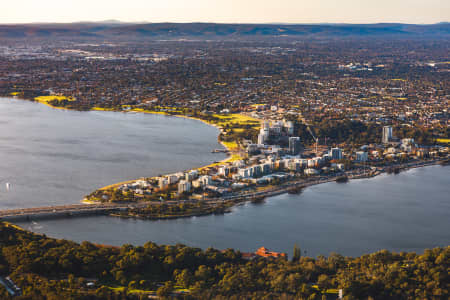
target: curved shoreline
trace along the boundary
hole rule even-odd
[[[162,112],[137,111],[132,110],[128,111],[107,110],[111,112],[124,113],[130,113],[130,112],[147,114],[162,115],[169,117],[174,117],[187,119],[192,120],[199,121],[207,125],[214,127],[219,130],[219,134],[217,137],[217,143],[224,147],[228,153],[227,157],[219,161],[210,164],[205,166],[191,168],[191,170],[197,169],[199,170],[214,166],[215,165],[226,163],[230,161],[233,157],[232,153],[233,149],[229,148],[226,144],[219,140],[220,131],[222,128],[214,124],[208,122],[199,118],[192,117],[184,115],[173,115]],[[97,190],[105,190],[111,188],[115,188],[121,185],[131,183],[138,179],[131,179],[120,182],[114,183],[113,184],[98,188]],[[80,202],[87,204],[94,204],[95,202],[87,200],[88,199],[84,199]],[[92,111],[106,111],[104,110],[97,110],[93,109]],[[56,108],[49,105],[48,103],[49,107]],[[69,110],[71,109],[63,108]]]
[[[206,201],[212,205],[226,202],[232,207],[241,203],[251,201],[255,199],[270,197],[294,191],[294,192],[313,185],[335,181],[339,175],[323,179],[325,177],[315,178],[311,180],[290,180],[279,185],[258,191],[238,194],[230,197],[212,198]],[[94,108],[90,111],[108,111],[128,113],[129,112],[151,114],[157,114],[188,119],[196,120],[221,130],[222,127],[202,119],[190,116],[179,114],[174,115],[164,112],[157,112],[147,111],[140,109],[124,111],[100,109]],[[406,163],[394,166],[393,167],[403,170],[407,170],[413,168],[428,166],[437,164],[442,160],[435,160],[433,161],[423,161]],[[217,138],[218,142],[229,151],[229,156],[219,162],[215,162],[206,166],[191,169],[197,169],[199,170],[230,161],[233,157],[232,150],[224,143]],[[350,174],[349,179],[371,178],[387,172],[387,170],[380,170],[376,167],[376,171],[373,171],[369,174],[358,174],[354,175]],[[132,179],[116,183],[96,189],[95,191],[103,190],[117,187],[124,184],[134,182],[139,179]],[[188,217],[205,215],[204,211],[197,214],[181,215],[169,218],[177,218]],[[56,107],[48,103],[44,103],[41,101],[31,101],[44,104],[51,108],[58,109],[73,110],[68,108]],[[99,202],[89,200],[85,198],[81,202],[85,204],[99,204]],[[130,202],[131,205],[140,202]],[[152,206],[152,203],[147,204]]]
[[[151,111],[147,111],[143,109],[137,108],[125,111],[121,111],[113,109],[106,109],[98,107],[94,107],[89,110],[85,112],[94,111],[103,111],[119,113],[138,113],[158,115],[162,115],[168,117],[174,117],[187,119],[192,120],[199,121],[207,125],[214,127],[219,130],[219,134],[217,137],[217,143],[224,147],[228,154],[227,157],[219,161],[209,164],[205,166],[195,167],[191,168],[191,170],[197,169],[199,170],[203,169],[228,162],[233,159],[233,150],[224,143],[219,140],[220,130],[223,129],[219,126],[202,119],[194,117],[181,114],[170,114],[165,112]],[[72,111],[77,111],[66,107],[52,106],[48,101],[33,99],[35,100],[21,98],[17,96],[12,96],[10,97],[0,97],[3,98],[8,99],[8,98],[25,101],[34,102],[45,105],[50,108],[54,109]],[[137,179],[130,179],[97,188],[96,190],[104,190],[110,188],[114,188],[118,186],[136,181]],[[86,204],[95,204],[95,202],[83,199],[79,201]]]
[[[225,158],[217,162],[212,163],[208,165],[199,167],[194,167],[190,170],[197,169],[202,169],[210,167],[214,165],[225,163],[232,159],[232,154],[233,150],[224,143],[218,139],[221,131],[222,127],[202,119],[190,116],[179,114],[170,114],[165,112],[149,111],[137,108],[138,109],[132,109],[127,111],[109,110],[100,109],[95,107],[88,111],[105,111],[125,113],[138,113],[159,115],[163,115],[167,117],[173,117],[182,118],[186,119],[199,121],[207,125],[214,127],[219,130],[219,134],[217,137],[217,142],[225,148],[228,152],[228,157]],[[137,179],[133,179],[113,184],[100,188],[98,190],[103,190],[110,187],[115,187],[119,185],[132,182]],[[54,108],[58,108],[51,106],[49,103],[48,106]],[[65,108],[63,108],[69,110],[71,109]]]

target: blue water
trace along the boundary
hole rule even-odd
[[[214,149],[221,148],[217,141],[218,130],[199,121],[159,115],[107,112],[80,112],[53,109],[42,104],[19,100],[0,98],[0,209],[79,203],[83,197],[100,187],[121,181],[169,173],[201,166],[225,158],[224,153],[214,154],[210,152]],[[6,191],[6,182],[11,183],[11,189]]]
[[[234,248],[244,251],[253,251],[262,246],[291,254],[294,244],[298,244],[307,255],[313,256],[335,252],[345,255],[357,256],[383,249],[394,251],[408,251],[421,252],[427,248],[450,245],[450,167],[433,166],[408,171],[395,175],[382,175],[376,178],[355,180],[342,184],[332,182],[307,188],[299,195],[285,194],[267,199],[263,204],[248,204],[234,208],[232,213],[218,216],[214,215],[184,219],[151,221],[115,218],[111,217],[92,217],[58,220],[39,221],[37,227],[27,222],[18,224],[53,237],[115,245],[127,243],[141,245],[148,241],[164,244],[182,243],[187,245],[204,248],[212,246],[219,249]]]
[[[286,194],[266,199],[264,204],[248,204],[236,207],[228,214],[173,220],[148,221],[105,217],[92,217],[39,221],[35,223],[21,222],[22,227],[54,237],[115,245],[127,243],[139,245],[152,241],[162,244],[182,243],[198,247],[233,248],[252,252],[262,245],[276,251],[290,252],[296,243],[308,256],[327,255],[332,252],[355,256],[383,249],[421,252],[426,248],[450,245],[450,167],[433,166],[411,170],[395,175],[382,175],[375,178],[355,180],[345,184],[328,183],[307,188],[299,195]],[[0,99],[0,208],[26,207],[55,204],[76,203],[86,194],[99,187],[123,180],[168,173],[206,164],[223,158],[223,154],[212,154],[211,150],[217,147],[217,129],[196,121],[156,115],[130,114],[107,112],[79,112],[55,110],[42,105],[18,100]],[[5,191],[4,182],[12,183],[11,191]]]

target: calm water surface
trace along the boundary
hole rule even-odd
[[[234,208],[232,213],[219,216],[207,216],[184,219],[151,221],[123,219],[108,217],[92,217],[41,221],[33,224],[24,222],[18,225],[54,237],[116,245],[127,243],[141,245],[148,241],[152,241],[162,244],[182,243],[187,245],[205,248],[210,246],[221,249],[232,247],[244,251],[253,251],[263,245],[271,249],[290,253],[295,242],[310,255],[315,256],[320,254],[327,255],[333,251],[345,255],[356,256],[382,249],[422,252],[426,248],[450,245],[450,167],[433,166],[409,171],[394,175],[383,175],[370,179],[355,180],[345,184],[329,183],[308,188],[298,195],[287,194],[267,199],[264,204],[248,204]]]
[[[144,176],[154,176],[201,166],[224,158],[225,154],[212,154],[211,150],[222,147],[217,143],[218,130],[199,121],[157,115],[109,112],[80,112],[53,109],[41,104],[20,100],[0,98],[0,209],[5,209],[78,203],[87,194],[100,187],[125,180],[135,179]],[[6,182],[11,183],[11,189],[6,191]]]
[[[102,217],[92,217],[39,221],[35,223],[21,222],[22,227],[54,237],[115,245],[127,243],[138,245],[151,241],[163,244],[183,243],[192,246],[206,248],[210,246],[221,249],[232,247],[245,251],[252,251],[261,246],[290,253],[295,242],[311,256],[333,252],[354,256],[382,249],[422,252],[425,248],[450,245],[450,167],[433,166],[403,172],[397,175],[383,175],[370,179],[355,180],[345,184],[329,183],[308,188],[298,195],[287,194],[267,199],[264,204],[248,204],[235,207],[231,213],[220,216],[208,216],[174,220],[147,221]],[[122,180],[186,169],[223,158],[209,152],[216,147],[217,130],[196,121],[152,115],[93,112],[56,111],[42,105],[12,100],[1,100],[0,105],[0,208],[6,208],[78,202],[81,197],[98,187]],[[7,180],[13,184],[11,191],[5,191],[4,184]]]

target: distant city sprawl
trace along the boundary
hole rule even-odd
[[[448,136],[449,72],[448,41],[435,42],[426,40],[373,40],[358,39],[338,41],[254,41],[250,42],[238,41],[157,41],[137,43],[118,42],[114,43],[44,42],[17,43],[10,41],[0,47],[0,94],[4,96],[14,95],[22,98],[33,99],[40,96],[53,96],[47,98],[53,105],[85,110],[95,107],[106,109],[125,110],[131,106],[162,111],[181,110],[216,113],[225,112],[250,112],[264,109],[264,105],[277,107],[277,112],[297,117],[312,125],[316,123],[349,119],[368,123],[386,123],[431,130],[435,137],[444,137]]]

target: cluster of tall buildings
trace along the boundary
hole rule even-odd
[[[265,145],[269,143],[278,143],[282,141],[289,143],[289,154],[296,155],[300,153],[302,148],[300,137],[293,136],[294,134],[294,125],[292,121],[285,121],[287,120],[279,121],[275,121],[271,123],[269,121],[265,120],[262,125],[258,137],[257,145],[252,145],[253,147],[249,151],[256,147]]]
[[[273,172],[274,164],[270,162],[266,162],[266,163],[259,164],[251,166],[244,168],[238,169],[238,171],[236,174],[235,178],[243,178],[256,177],[269,174]]]
[[[177,189],[179,194],[192,192],[191,191],[192,189],[199,188],[204,188],[212,184],[212,177],[208,175],[199,176],[199,174],[197,170],[192,170],[190,171],[185,173],[185,179],[179,181],[178,184]]]
[[[194,188],[204,187],[211,184],[211,176],[203,175],[205,176],[199,176],[198,170],[190,170],[190,171],[171,174],[161,177],[159,177],[158,182],[158,186],[161,190],[165,189],[169,187],[169,185],[177,184],[178,193],[188,193]]]
[[[258,144],[263,145],[270,141],[277,140],[282,136],[292,136],[294,133],[294,125],[292,121],[285,121],[287,120],[279,121],[275,121],[271,123],[266,119],[263,123],[258,136]]]
[[[335,147],[337,148],[332,148],[325,155],[311,158],[288,157],[277,159],[276,156],[270,156],[259,162],[259,164],[239,168],[235,168],[232,176],[234,180],[253,178],[270,174],[281,171],[288,171],[301,172],[303,169],[305,174],[311,175],[314,171],[310,169],[317,169],[322,167],[327,162],[333,160],[339,160],[343,159],[343,154],[342,149]],[[299,138],[290,138],[290,148],[298,149]],[[364,159],[364,155],[367,157],[367,153],[363,152],[366,154],[361,154],[361,159]],[[224,171],[219,171],[219,175],[225,175]],[[226,175],[228,176],[231,172]]]

